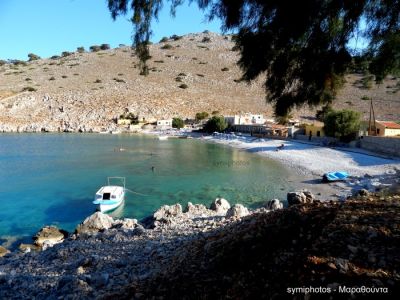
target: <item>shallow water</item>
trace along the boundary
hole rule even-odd
[[[93,197],[98,188],[105,184],[108,176],[126,176],[127,188],[137,193],[128,193],[123,206],[110,214],[119,217],[143,218],[164,204],[181,203],[183,207],[189,202],[209,205],[216,197],[224,197],[231,203],[240,203],[253,208],[265,199],[282,198],[290,187],[288,171],[277,162],[225,146],[202,142],[198,140],[170,139],[162,142],[152,136],[129,135],[74,134],[0,134],[0,193],[2,204],[0,211],[0,245],[4,236],[30,236],[43,226],[53,224],[70,231],[87,216],[94,212]],[[121,146],[126,151],[117,151]]]

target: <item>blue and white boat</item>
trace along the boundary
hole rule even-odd
[[[349,175],[347,172],[341,171],[338,171],[334,172],[329,172],[324,174],[322,180],[325,182],[341,181],[346,180]]]
[[[110,211],[120,206],[124,199],[125,195],[125,177],[108,177],[108,185],[102,187],[96,192],[95,199],[92,203],[96,205],[97,210],[101,212],[105,212]],[[122,186],[114,185],[110,185],[110,180],[114,180],[117,179],[122,182]]]

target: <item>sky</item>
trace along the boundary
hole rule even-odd
[[[64,51],[75,51],[77,47],[83,46],[86,50],[92,45],[109,44],[114,48],[120,44],[131,45],[132,41],[131,36],[133,27],[129,20],[129,15],[120,17],[114,22],[107,7],[107,0],[0,0],[0,59],[15,59],[28,60],[27,53],[33,53],[43,57],[49,57],[53,55],[59,55]],[[171,18],[168,5],[164,7],[160,14],[158,22],[154,20],[152,26],[153,35],[150,41],[157,42],[164,36],[179,35],[200,32],[207,30],[220,33],[221,22],[217,20],[207,23],[204,12],[200,11],[194,2],[190,5],[185,4],[177,8],[176,18]]]

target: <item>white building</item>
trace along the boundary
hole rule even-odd
[[[230,125],[249,125],[253,124],[257,125],[261,125],[265,123],[265,119],[263,115],[251,114],[246,114],[244,115],[238,115],[225,117],[225,121]]]
[[[155,128],[163,130],[167,129],[171,129],[172,127],[172,119],[160,119],[162,120],[157,120],[157,127]]]

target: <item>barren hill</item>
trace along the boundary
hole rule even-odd
[[[223,36],[212,33],[199,33],[169,39],[164,42],[150,46],[151,59],[149,60],[150,72],[149,76],[140,76],[138,68],[138,60],[129,46],[95,52],[67,53],[63,56],[0,66],[0,131],[22,131],[93,130],[97,131],[112,126],[115,118],[128,111],[147,119],[179,116],[185,118],[192,118],[196,112],[205,111],[209,112],[216,111],[226,115],[244,112],[263,113],[271,117],[273,113],[271,104],[266,104],[262,78],[250,84],[240,82],[241,72],[236,63],[240,54],[232,50],[233,44],[230,36]],[[380,86],[362,87],[362,75],[350,75],[344,89],[340,92],[336,107],[349,108],[364,112],[366,117],[369,112],[369,97],[375,101],[375,111],[378,119],[400,120],[399,79],[391,77]],[[315,115],[315,110],[304,107],[296,110],[293,115],[306,119]]]

